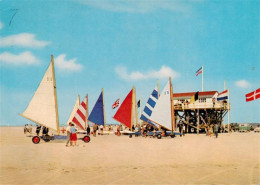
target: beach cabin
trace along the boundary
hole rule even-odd
[[[173,93],[173,101],[176,125],[181,124],[186,124],[186,132],[192,133],[193,132],[203,132],[208,127],[215,124],[219,124],[221,126],[224,117],[227,113],[230,108],[230,104],[225,101],[217,101],[218,91],[206,91],[202,92],[193,92],[177,93]],[[197,96],[196,98],[193,96]]]

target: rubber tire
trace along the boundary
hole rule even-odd
[[[90,138],[89,136],[84,136],[82,140],[86,143],[89,143],[91,139]]]
[[[161,139],[162,137],[161,133],[160,135],[159,133],[157,136],[157,139]]]
[[[132,138],[132,135],[129,135],[129,138]]]
[[[51,140],[49,139],[42,139],[46,142],[49,142]]]
[[[171,138],[174,138],[175,136],[174,132],[173,134],[170,135]]]
[[[40,137],[39,136],[35,136],[32,138],[32,142],[35,144],[39,144],[40,142]]]

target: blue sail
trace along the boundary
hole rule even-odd
[[[103,104],[104,106],[103,97],[103,91],[102,91],[93,109],[92,110],[92,111],[89,116],[88,120],[93,123],[95,123],[99,125],[105,125],[104,115],[104,111]]]

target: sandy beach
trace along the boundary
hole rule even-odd
[[[0,145],[1,158],[0,179],[1,184],[112,184],[242,184],[260,184],[260,133],[244,133],[220,134],[218,139],[202,135],[187,135],[183,137],[157,139],[153,138],[134,137],[130,139],[126,136],[107,135],[103,136],[91,137],[91,143],[83,143],[83,141],[78,141],[79,146],[75,147],[65,147],[65,141],[61,142],[53,141],[46,143],[42,141],[37,146],[31,142],[31,137],[26,137],[23,133],[23,127],[0,127],[1,134]]]

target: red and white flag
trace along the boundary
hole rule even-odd
[[[257,99],[260,98],[260,88],[258,88],[258,89],[245,95],[246,97],[246,102],[252,101]]]
[[[120,98],[118,99],[113,103],[112,108],[113,109],[117,108],[120,104]]]

